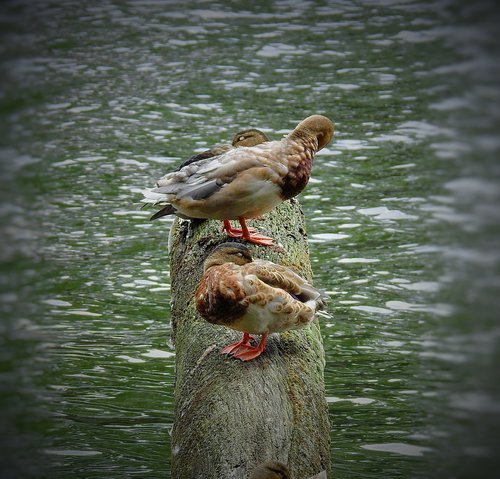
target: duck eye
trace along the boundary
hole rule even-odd
[[[240,136],[238,139],[238,141],[242,141],[246,139],[245,138],[244,136]]]
[[[235,256],[242,257],[243,257],[243,254],[240,252],[239,252],[235,254],[237,255]]]

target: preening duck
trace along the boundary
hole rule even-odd
[[[163,206],[162,210],[153,215],[152,219],[168,214],[174,214],[186,218],[204,218],[223,220],[223,228],[229,236],[244,239],[255,244],[273,245],[272,239],[257,233],[246,225],[246,219],[259,217],[268,212],[280,203],[297,195],[303,190],[309,181],[314,155],[331,141],[334,131],[334,124],[323,115],[312,115],[299,123],[293,131],[280,141],[269,141],[251,146],[240,146],[215,156],[188,162],[178,170],[167,174],[158,181],[156,188],[144,191],[144,202]],[[233,228],[230,220],[238,219],[242,229]]]
[[[288,268],[268,261],[252,258],[250,251],[244,244],[232,242],[219,245],[211,253],[204,262],[204,273],[195,294],[197,312],[210,323],[221,325],[243,332],[242,340],[223,348],[221,353],[246,361],[256,358],[263,352],[269,333],[304,328],[312,322],[317,311],[323,308],[326,295],[312,286],[309,282]],[[251,334],[263,335],[258,346],[251,346]]]

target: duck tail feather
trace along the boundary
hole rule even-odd
[[[174,214],[175,214],[175,208],[171,205],[169,204],[164,207],[160,210],[151,216],[150,219],[152,221],[167,215]]]

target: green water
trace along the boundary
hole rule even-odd
[[[331,293],[331,319],[322,328],[326,353],[326,386],[330,412],[333,468],[336,478],[495,477],[495,446],[500,420],[499,384],[495,369],[499,358],[498,288],[500,284],[499,223],[499,66],[495,33],[499,19],[492,2],[360,1],[284,1],[241,4],[227,0],[215,3],[142,0],[123,2],[82,2],[5,2],[0,10],[2,70],[0,152],[2,160],[1,337],[2,477],[170,478],[170,431],[173,420],[174,351],[169,342],[170,288],[167,243],[170,220],[149,224],[149,212],[138,209],[139,191],[194,152],[230,139],[236,131],[256,126],[276,140],[311,113],[325,114],[337,123],[335,140],[316,157],[311,183],[301,197],[308,228],[315,283]]]

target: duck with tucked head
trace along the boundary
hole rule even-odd
[[[293,131],[280,141],[269,141],[251,146],[240,146],[218,155],[187,163],[178,170],[167,174],[157,181],[157,187],[144,191],[144,202],[163,206],[162,210],[154,215],[152,219],[168,214],[173,214],[186,218],[218,219],[223,221],[223,228],[229,236],[268,246],[274,244],[272,239],[257,233],[246,225],[246,219],[259,217],[268,212],[280,203],[299,194],[308,183],[315,154],[331,141],[334,131],[334,124],[323,115],[312,115],[299,123]],[[241,229],[235,228],[230,224],[232,219],[239,219]]]
[[[309,282],[288,268],[269,261],[252,258],[250,251],[246,246],[240,243],[222,243],[214,249],[204,262],[204,273],[195,293],[197,310],[204,319],[211,323],[225,326],[243,332],[242,340],[224,348],[220,353],[230,355],[243,361],[249,361],[259,356],[264,350],[268,335],[272,333],[303,328],[312,322],[317,311],[323,308],[326,295],[312,286]],[[258,346],[251,346],[251,334],[263,335]]]

